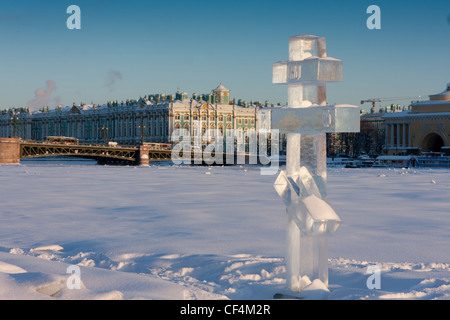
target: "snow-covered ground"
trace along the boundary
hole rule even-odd
[[[0,166],[0,299],[242,299],[257,300],[272,299],[275,293],[285,292],[285,208],[272,186],[277,176],[263,176],[257,166],[213,167],[199,167],[156,165],[148,167],[118,167],[24,161],[21,166]],[[328,168],[328,200],[342,220],[339,230],[329,238],[329,292],[313,287],[303,293],[304,298],[350,299],[450,299],[450,169],[354,169]],[[368,289],[367,282],[373,265],[380,269],[379,289]]]

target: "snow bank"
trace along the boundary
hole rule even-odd
[[[275,293],[285,293],[285,208],[272,186],[276,176],[261,176],[257,166],[215,167],[199,167],[154,165],[147,168],[73,165],[40,165],[30,162],[21,166],[0,166],[1,185],[0,234],[0,299],[158,299],[177,300],[272,299]],[[450,299],[449,219],[450,169],[393,170],[375,169],[330,169],[328,176],[329,194],[327,200],[342,220],[340,227],[330,239],[329,249],[330,263],[329,289],[318,283],[312,283],[302,294],[305,299]],[[367,284],[369,265],[380,269],[380,289],[368,289]],[[69,284],[78,279],[80,287],[73,289]]]

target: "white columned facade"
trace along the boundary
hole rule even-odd
[[[390,137],[390,147],[393,148],[394,148],[394,141],[395,129],[394,124],[391,124],[390,127],[391,128],[390,131],[391,136]]]
[[[406,135],[408,134],[407,127],[408,124],[405,121],[403,131],[404,138],[403,139],[403,147],[406,148],[407,148],[408,144],[407,143],[408,136]]]

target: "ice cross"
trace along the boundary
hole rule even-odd
[[[325,38],[308,35],[302,35],[289,38],[289,61],[276,62],[273,66],[273,84],[288,84],[288,107],[270,108],[271,128],[287,134],[286,170],[281,172],[275,183],[275,188],[287,207],[287,234],[288,246],[286,260],[287,284],[289,289],[295,292],[300,292],[317,278],[328,288],[328,236],[335,232],[340,222],[340,218],[325,200],[327,179],[326,156],[326,133],[345,132],[360,132],[359,107],[348,105],[327,105],[326,96],[326,82],[342,81],[342,61],[327,57]]]

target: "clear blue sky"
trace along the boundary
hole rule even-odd
[[[153,93],[174,93],[178,88],[189,93],[207,93],[221,82],[231,90],[231,95],[236,98],[284,103],[287,99],[287,87],[272,84],[272,63],[288,58],[288,37],[301,34],[311,34],[327,38],[328,56],[344,60],[344,82],[328,84],[328,102],[360,105],[360,99],[427,95],[443,91],[450,78],[450,5],[448,0],[411,1],[309,1],[189,0],[138,1],[134,0],[61,0],[45,1],[3,0],[0,5],[1,56],[0,61],[0,108],[22,107],[35,98],[35,91],[40,88],[47,90],[46,81],[51,80],[56,86],[46,98],[52,108],[52,103],[61,102],[64,106],[82,102],[104,103],[108,100],[134,98]],[[381,8],[381,30],[370,30],[366,28],[367,6],[375,4]],[[81,30],[67,30],[67,7],[74,4],[81,8]]]

